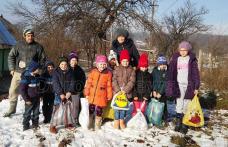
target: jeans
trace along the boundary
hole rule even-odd
[[[32,104],[30,105],[25,104],[25,111],[23,115],[23,126],[24,126],[28,127],[30,124],[29,122],[32,118],[32,125],[34,126],[38,126],[39,120],[39,112],[40,102],[39,97],[34,97],[36,98],[32,98]]]
[[[117,120],[124,119],[126,115],[126,112],[128,111],[124,110],[114,110],[114,114],[115,120]]]

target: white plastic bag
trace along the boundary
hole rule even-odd
[[[81,103],[81,111],[79,115],[79,122],[82,128],[84,129],[88,129],[89,127],[89,104],[87,99],[86,98],[82,98],[80,99]]]
[[[138,109],[136,115],[129,120],[127,124],[127,127],[130,128],[137,130],[147,130],[148,128],[147,122],[145,117],[143,113],[142,114],[141,109]],[[145,100],[141,106],[141,108],[143,108],[145,104]]]

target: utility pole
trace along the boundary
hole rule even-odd
[[[154,23],[154,19],[155,11],[155,7],[156,7],[160,6],[157,4],[157,0],[152,0],[152,23]]]

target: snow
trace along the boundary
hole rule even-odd
[[[160,147],[165,146],[174,147],[179,145],[171,143],[171,136],[184,136],[181,134],[173,131],[174,125],[170,122],[169,126],[163,129],[160,129],[154,126],[145,131],[139,131],[128,128],[124,130],[115,130],[112,126],[112,122],[108,122],[103,125],[101,130],[97,131],[86,130],[81,128],[78,128],[75,130],[74,137],[70,146],[80,146],[93,147],[97,146],[101,147],[103,146],[107,147],[128,146],[135,146],[139,147],[152,146]],[[3,100],[0,104],[0,147],[27,147],[36,146],[41,144],[39,140],[33,130],[22,131],[22,123],[24,108],[24,103],[22,99],[18,100],[17,113],[10,118],[1,117],[8,108],[9,104],[9,100]],[[228,147],[228,131],[227,124],[228,110],[219,110],[217,111],[211,112],[210,117],[212,122],[212,131],[207,127],[202,128],[202,131],[198,131],[190,130],[187,135],[191,137],[196,143],[202,147],[212,147],[216,146],[223,147]],[[43,117],[41,113],[40,118],[40,128],[39,132],[47,139],[43,141],[44,146],[58,147],[59,141],[58,137],[62,134],[51,134],[49,131],[49,124],[42,124]],[[222,120],[220,121],[216,120],[216,116],[211,114],[215,112]],[[211,132],[211,135],[206,134],[205,131]]]

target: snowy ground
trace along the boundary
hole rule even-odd
[[[112,122],[108,122],[103,125],[101,130],[95,131],[84,130],[81,128],[77,128],[74,134],[75,137],[72,142],[71,146],[101,147],[124,146],[138,146],[136,147],[153,146],[159,147],[166,146],[179,146],[171,142],[171,136],[178,136],[182,137],[184,136],[173,131],[173,127],[172,123],[164,129],[153,127],[144,132],[140,132],[130,129],[126,129],[122,131],[118,130],[114,130],[112,126]],[[22,117],[24,109],[24,103],[21,99],[19,102],[17,112],[13,117],[9,118],[3,118],[2,116],[4,112],[8,109],[9,100],[3,100],[0,104],[0,147],[24,147],[39,146],[40,143],[39,138],[35,137],[35,133],[31,130],[26,131],[22,132]],[[228,147],[228,110],[221,110],[219,111],[213,111],[210,116],[211,119],[207,127],[197,130],[189,130],[187,136],[193,139],[199,146],[206,147]],[[58,146],[57,135],[49,134],[49,125],[42,124],[43,117],[41,113],[40,118],[40,131],[46,138],[43,142],[44,145],[54,147]]]

